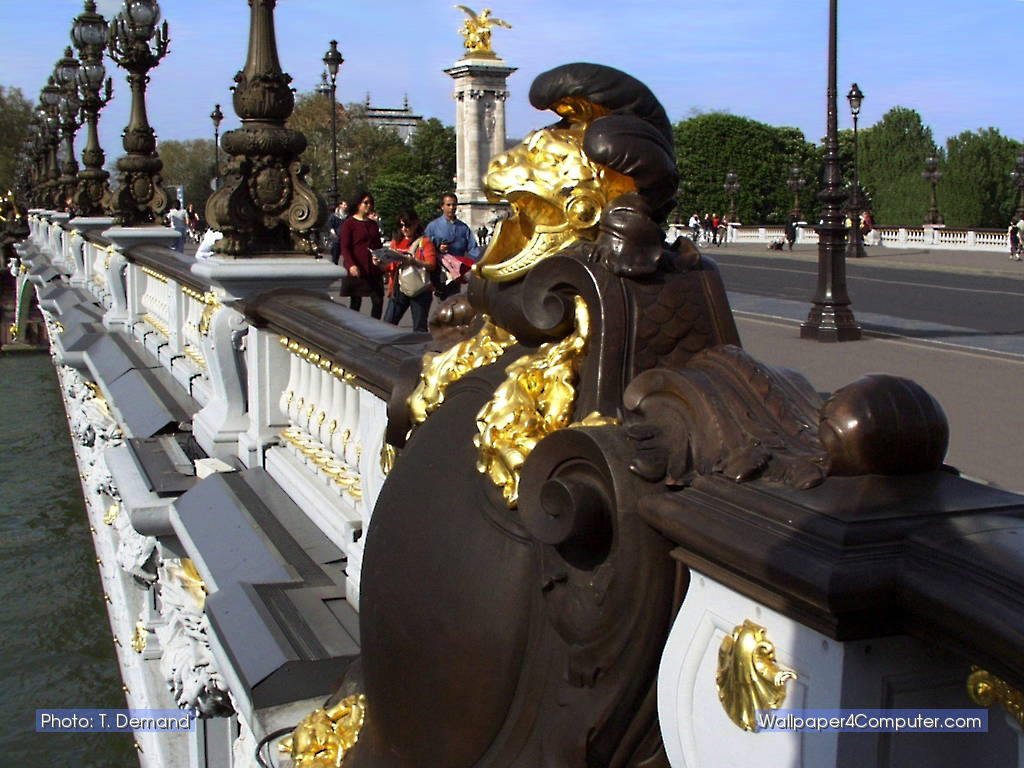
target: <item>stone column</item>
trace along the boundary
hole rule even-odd
[[[495,219],[503,215],[506,207],[487,202],[482,179],[491,158],[505,150],[505,102],[508,96],[506,80],[516,69],[499,58],[476,58],[469,54],[444,72],[454,80],[454,97],[457,103],[456,112],[457,159],[456,190],[460,204],[459,216],[475,231],[482,224],[491,228]]]

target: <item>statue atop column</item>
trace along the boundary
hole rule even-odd
[[[455,5],[454,7],[463,11],[468,17],[458,31],[464,38],[464,45],[468,57],[477,58],[497,58],[491,46],[491,28],[497,26],[512,29],[511,25],[506,21],[492,16],[492,10],[486,7],[480,14],[465,5]]]

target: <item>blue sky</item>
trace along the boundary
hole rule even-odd
[[[528,106],[528,85],[539,72],[569,61],[593,61],[624,69],[649,84],[675,121],[695,109],[720,109],[773,124],[798,126],[812,142],[824,135],[828,0],[628,0],[489,0],[496,16],[509,20],[514,30],[495,29],[494,49],[518,71],[509,78],[508,135],[518,137],[551,119]],[[866,96],[860,125],[869,126],[895,104],[917,109],[940,141],[964,130],[993,126],[1012,138],[1022,138],[1024,107],[1013,83],[1024,22],[1024,2],[1017,0],[839,0],[839,95],[856,79]],[[406,93],[415,112],[454,123],[451,81],[442,71],[462,55],[457,29],[464,15],[446,0],[379,0],[375,4],[335,0],[279,0],[276,13],[280,58],[298,91],[310,90],[318,81],[329,39],[337,38],[345,59],[339,78],[339,100],[360,102],[369,90],[376,106],[400,106]],[[163,0],[161,7],[171,29],[172,52],[152,74],[148,103],[151,122],[162,139],[212,137],[209,115],[215,102],[224,105],[226,130],[237,125],[228,88],[244,62],[248,19],[247,0]],[[0,84],[18,86],[33,100],[67,43],[71,19],[81,11],[82,0],[0,0]],[[101,140],[109,155],[120,154],[119,135],[128,118],[128,93],[122,72],[107,60],[108,73],[114,74],[115,98],[101,119]],[[99,0],[100,11],[110,18],[121,5],[120,0]],[[851,125],[845,100],[840,104],[840,127]]]

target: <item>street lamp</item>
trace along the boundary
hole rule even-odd
[[[736,204],[735,197],[741,186],[738,179],[738,175],[733,171],[728,171],[722,188],[730,195],[729,222],[733,224],[737,223]]]
[[[214,145],[215,158],[213,191],[216,191],[220,185],[219,145],[219,127],[224,118],[220,105],[216,104],[214,109],[210,116],[213,123],[215,140]]]
[[[99,112],[112,98],[112,81],[106,78],[104,96],[99,95],[106,75],[102,59],[108,37],[108,25],[104,17],[96,12],[96,6],[94,0],[86,0],[83,13],[76,17],[72,25],[71,38],[78,52],[81,65],[78,71],[77,83],[87,128],[87,140],[82,152],[83,168],[78,172],[76,190],[74,194],[74,208],[80,216],[99,216],[103,211],[103,199],[107,194],[109,173],[103,169],[105,155],[99,143],[97,127]]]
[[[847,255],[859,258],[866,257],[862,238],[861,225],[862,202],[860,196],[859,173],[858,126],[858,118],[864,96],[857,84],[853,83],[847,96],[853,120],[854,136],[854,170],[853,191],[849,203],[849,209],[851,223],[850,242]]]
[[[1014,213],[1014,217],[1018,219],[1024,218],[1024,155],[1019,155],[1016,159],[1016,165],[1015,169],[1010,175],[1018,189],[1018,200],[1017,207]]]
[[[64,160],[59,181],[59,195],[61,209],[71,214],[73,206],[73,196],[76,189],[78,168],[74,153],[74,145],[75,135],[81,124],[80,118],[81,104],[78,93],[77,82],[81,64],[73,55],[72,49],[69,45],[65,50],[64,55],[57,63],[54,70],[54,77],[61,90],[61,99],[59,107],[60,126],[64,143]]]
[[[108,202],[108,208],[119,225],[128,227],[160,223],[168,206],[167,195],[162,186],[161,170],[164,166],[157,153],[156,137],[146,115],[145,94],[148,72],[159,64],[170,48],[167,21],[157,30],[160,19],[160,9],[157,0],[125,0],[122,9],[109,28],[108,46],[111,59],[129,73],[127,78],[132,94],[130,121],[123,134],[123,146],[126,152],[117,162],[120,185]]]
[[[338,200],[337,136],[336,80],[340,66],[344,61],[336,40],[330,40],[329,47],[322,60],[327,68],[330,78],[330,97],[332,140],[332,182],[330,190],[330,196],[332,207],[337,208]]]
[[[800,201],[799,196],[802,189],[806,184],[806,179],[802,177],[801,170],[798,166],[793,166],[790,170],[789,177],[786,182],[787,186],[794,196],[793,201],[793,207],[789,215],[796,221],[803,221],[803,214],[800,207]]]
[[[59,141],[59,131],[58,110],[61,98],[61,90],[57,85],[52,74],[48,79],[47,85],[40,91],[40,101],[42,105],[40,112],[41,132],[46,150],[46,172],[42,195],[48,208],[55,211],[59,209],[63,201],[60,199],[57,149]]]
[[[839,161],[837,107],[837,0],[829,0],[829,37],[827,91],[827,112],[823,182],[824,186],[819,196],[824,205],[821,221],[815,228],[819,235],[818,268],[817,288],[807,320],[801,325],[801,338],[832,342],[857,340],[861,338],[861,330],[855,321],[846,287],[845,258],[844,250],[846,235],[842,206],[846,196],[842,188],[842,175]]]
[[[937,226],[944,226],[944,219],[940,214],[937,207],[937,185],[943,174],[938,170],[939,160],[937,156],[933,155],[929,155],[925,161],[925,169],[922,173],[922,177],[930,183],[931,187],[931,198],[929,211],[923,224]]]

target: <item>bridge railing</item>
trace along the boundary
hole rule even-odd
[[[875,228],[864,237],[865,245],[892,248],[952,249],[985,252],[1007,252],[1009,248],[1008,234],[1003,230],[991,229],[970,229],[924,225],[920,226],[883,226]],[[784,237],[784,227],[776,225],[729,225],[726,241],[730,243],[769,243]],[[805,223],[798,226],[796,244],[817,244],[818,235],[811,225]],[[677,226],[669,227],[670,232],[688,236],[690,230]]]

